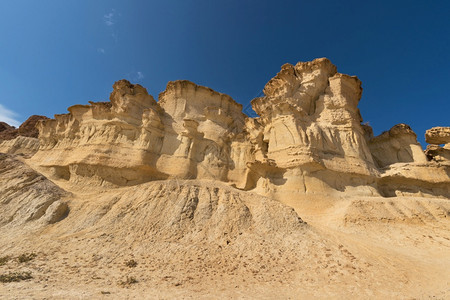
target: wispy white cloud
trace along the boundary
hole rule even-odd
[[[119,40],[117,31],[115,27],[116,23],[117,23],[119,18],[122,16],[120,12],[119,14],[115,9],[111,9],[109,13],[103,15],[103,21],[104,23],[107,27],[110,35],[116,44],[117,44]],[[102,52],[98,50],[101,54],[105,52]],[[104,51],[104,48],[100,48],[98,49],[103,49]]]
[[[103,54],[105,54],[105,49],[103,48],[97,48],[97,52]]]
[[[111,34],[112,39],[113,38],[116,44],[117,42],[118,44],[118,34],[114,32]]]
[[[104,15],[103,18],[104,23],[108,26],[112,26],[116,23],[115,18],[116,13],[115,9],[111,9],[111,11],[107,14]]]
[[[1,104],[0,105],[0,121],[8,123],[10,125],[17,127],[19,127],[21,123],[16,119],[18,116],[18,114],[8,109]]]
[[[144,73],[140,71],[134,72],[134,71],[127,74],[126,73],[126,78],[133,82],[138,82],[143,81],[141,80],[145,78]]]

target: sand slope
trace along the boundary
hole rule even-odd
[[[196,298],[329,299],[370,298],[387,299],[444,299],[450,297],[450,244],[449,221],[450,201],[437,198],[383,198],[379,197],[349,198],[300,197],[296,199],[285,199],[285,204],[253,193],[241,191],[217,182],[196,180],[179,181],[175,180],[158,181],[114,189],[72,184],[63,180],[52,182],[10,156],[8,167],[14,178],[26,178],[26,174],[40,177],[39,186],[28,185],[28,189],[18,187],[12,201],[5,201],[4,192],[0,204],[3,221],[6,212],[25,210],[32,215],[37,206],[29,206],[36,200],[45,197],[68,204],[70,211],[55,223],[45,221],[45,210],[41,218],[21,219],[21,222],[2,222],[0,229],[0,256],[15,256],[34,251],[38,256],[25,264],[13,259],[0,266],[1,275],[13,271],[31,271],[33,278],[24,282],[0,283],[0,297],[11,299],[139,299]],[[0,190],[4,191],[12,186],[4,163],[1,171]],[[137,261],[136,267],[129,267],[124,263],[130,260]],[[125,284],[127,277],[136,279],[137,283]]]

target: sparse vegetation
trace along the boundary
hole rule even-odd
[[[125,261],[125,265],[130,268],[133,268],[137,266],[137,262],[133,259]]]
[[[0,257],[0,266],[4,265],[12,258],[9,256],[2,256],[4,257]]]
[[[37,255],[36,253],[24,253],[17,257],[17,260],[19,263],[23,263],[28,262],[34,259]]]
[[[138,282],[138,281],[135,277],[131,276],[127,276],[125,281],[123,281],[119,282],[119,285],[124,286],[122,287],[129,286]]]
[[[32,279],[31,272],[8,272],[10,273],[0,275],[0,282],[5,283],[14,282],[18,282],[24,280]]]

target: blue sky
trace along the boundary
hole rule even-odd
[[[115,81],[124,78],[144,86],[156,98],[170,80],[186,79],[227,94],[245,106],[260,93],[266,82],[278,72],[282,64],[311,60],[318,57],[327,57],[337,66],[339,72],[358,76],[363,83],[363,95],[359,105],[363,118],[372,125],[376,135],[398,123],[408,123],[418,135],[419,141],[424,145],[424,131],[434,126],[450,126],[450,1],[258,1],[242,0],[210,1],[198,0],[161,1],[43,0],[39,1],[11,0],[0,2],[0,119],[16,126],[33,114],[50,116],[66,112],[67,107],[76,104],[86,104],[90,101],[106,101]]]

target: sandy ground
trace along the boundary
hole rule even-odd
[[[331,197],[311,196],[285,200],[287,206],[255,194],[238,191],[224,185],[201,181],[157,182],[116,189],[75,185],[56,180],[57,185],[71,193],[65,200],[69,202],[70,214],[59,223],[44,225],[36,221],[20,226],[6,225],[0,228],[0,257],[11,256],[10,260],[0,266],[0,274],[29,271],[34,278],[20,282],[0,283],[0,299],[209,299],[213,298],[270,299],[450,299],[450,200],[435,198],[350,198],[339,195]],[[20,262],[15,258],[24,253],[36,253],[37,257],[27,262]],[[294,208],[304,222],[297,221],[290,207]],[[196,197],[201,199],[195,207],[188,203]],[[211,207],[202,202],[209,196]],[[126,266],[129,261],[137,262],[135,266]]]

